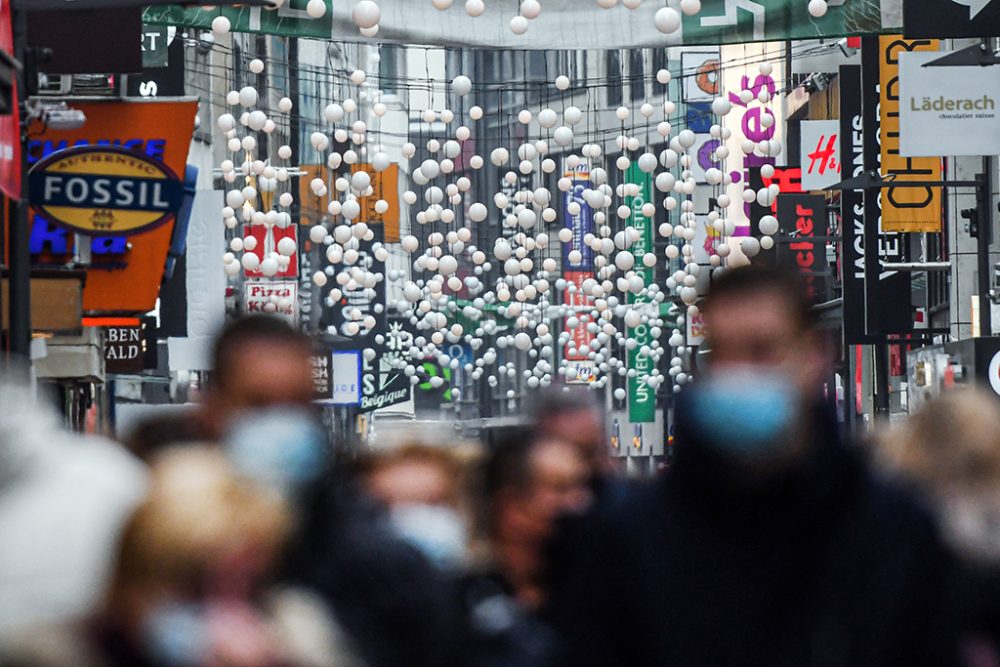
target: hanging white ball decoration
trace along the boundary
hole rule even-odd
[[[327,8],[325,0],[309,0],[306,7],[306,11],[309,16],[314,19],[322,18],[327,12]]]
[[[467,0],[465,4],[465,10],[468,15],[472,17],[479,17],[484,13],[486,8],[483,0]]]
[[[681,17],[677,10],[670,7],[662,7],[654,14],[654,25],[661,33],[668,34],[674,33],[680,28],[681,22]]]
[[[231,29],[231,23],[229,18],[220,15],[214,18],[211,24],[212,32],[217,35],[223,35],[229,33]]]
[[[808,6],[808,10],[811,16],[815,18],[821,18],[826,15],[828,8],[828,4],[826,0],[810,0]]]
[[[688,16],[693,16],[699,13],[702,7],[701,0],[680,0],[679,6],[682,13]]]
[[[359,0],[352,10],[352,19],[356,26],[362,29],[372,29],[378,24],[381,17],[381,12],[377,3],[372,0]]]

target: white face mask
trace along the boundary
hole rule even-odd
[[[249,411],[237,416],[223,439],[224,450],[235,468],[241,473],[260,482],[267,484],[286,494],[294,494],[296,490],[318,478],[323,473],[326,462],[326,448],[325,435],[313,415],[306,408],[279,406]]]
[[[412,504],[394,507],[390,511],[390,520],[393,527],[401,537],[418,550],[434,564],[443,569],[450,569],[460,566],[465,560],[468,541],[467,529],[464,520],[456,510],[446,507],[432,505]]]

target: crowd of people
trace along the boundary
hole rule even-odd
[[[530,426],[505,433],[492,446],[466,442],[411,442],[335,462],[312,403],[311,340],[276,319],[260,315],[235,321],[216,340],[213,375],[195,412],[148,421],[121,443],[65,433],[56,414],[10,379],[0,383],[0,665],[112,667],[576,667],[620,665],[846,667],[999,667],[1000,654],[1000,403],[973,390],[955,391],[875,442],[849,442],[818,394],[830,358],[808,299],[795,279],[773,269],[754,267],[729,272],[717,281],[703,305],[710,350],[694,384],[675,401],[676,439],[668,469],[656,479],[628,480],[610,459],[604,410],[591,391],[559,387],[535,399]]]

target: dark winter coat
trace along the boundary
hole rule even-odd
[[[573,583],[554,603],[554,616],[565,643],[565,666],[651,665],[677,667],[945,667],[954,663],[955,649],[951,622],[944,611],[948,560],[928,517],[902,492],[875,478],[859,453],[838,441],[835,422],[817,417],[809,450],[797,463],[763,481],[753,482],[679,424],[676,460],[669,473],[654,486],[639,493],[605,519],[592,536],[590,546],[566,578]]]

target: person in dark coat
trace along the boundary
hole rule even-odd
[[[821,338],[812,327],[810,303],[798,281],[773,268],[736,269],[717,280],[703,310],[711,347],[709,367],[677,401],[676,459],[666,476],[607,515],[591,535],[590,546],[573,565],[552,614],[566,647],[565,664],[575,667],[621,665],[816,667],[939,667],[955,664],[955,642],[945,603],[949,560],[930,519],[905,493],[874,477],[860,452],[845,445],[815,394],[825,371]]]

